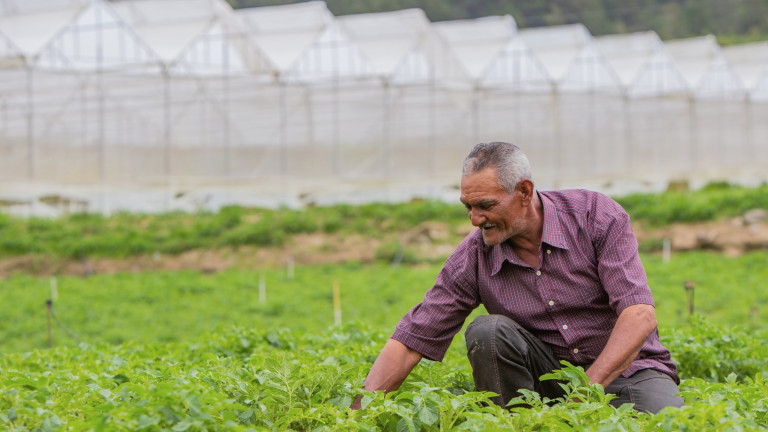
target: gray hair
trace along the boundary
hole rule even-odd
[[[527,179],[533,181],[529,162],[526,156],[520,148],[513,144],[502,142],[478,143],[471,151],[465,159],[463,165],[462,175],[474,174],[481,171],[486,168],[492,168],[496,169],[499,184],[505,189],[507,193],[512,193],[520,181]]]

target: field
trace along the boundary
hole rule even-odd
[[[621,430],[653,429],[664,423],[669,431],[697,425],[720,430],[768,428],[768,385],[762,380],[768,354],[765,344],[768,320],[755,310],[766,303],[768,295],[762,287],[768,278],[767,253],[758,252],[730,259],[712,253],[677,254],[668,264],[655,255],[643,256],[657,302],[662,337],[680,364],[688,406],[684,410],[651,416],[608,408],[598,390],[581,385],[575,391],[588,392],[595,403],[548,406],[534,401],[534,409],[520,409],[510,416],[482,403],[488,396],[472,392],[471,374],[458,336],[444,363],[423,362],[399,392],[370,399],[368,409],[354,414],[345,409],[398,318],[424,294],[439,265],[402,266],[354,264],[296,267],[290,280],[285,269],[254,271],[140,273],[58,278],[52,309],[61,326],[54,319],[49,342],[45,301],[51,297],[51,279],[20,275],[9,277],[0,286],[3,319],[0,365],[0,423],[11,430],[97,430],[102,423],[107,430],[286,430],[362,430],[395,429],[450,430],[461,427],[475,431],[540,423],[542,430],[596,429]],[[689,318],[684,283],[696,279],[695,318]],[[332,285],[339,286],[343,326],[335,325]]]
[[[686,407],[653,415],[636,413],[627,406],[613,409],[599,387],[586,385],[583,370],[567,366],[556,376],[569,383],[570,397],[552,406],[527,393],[510,412],[487,404],[488,394],[475,392],[460,332],[442,363],[422,361],[397,393],[365,395],[363,411],[348,410],[368,370],[399,318],[424,295],[441,265],[430,260],[394,263],[389,260],[263,268],[255,262],[252,269],[234,268],[218,272],[190,271],[161,271],[53,277],[19,273],[0,279],[0,402],[0,430],[22,431],[299,430],[395,430],[399,431],[486,430],[598,431],[761,430],[768,429],[768,383],[765,372],[768,361],[768,290],[768,251],[755,251],[736,257],[701,251],[674,254],[668,263],[657,252],[642,255],[656,301],[660,335],[679,365]],[[48,243],[47,251],[68,260],[77,249],[72,221],[24,221],[0,219],[0,231],[5,228],[5,255],[28,238],[9,231],[43,224],[45,235],[62,240]],[[337,215],[367,211],[371,216],[357,228],[316,221],[307,225],[335,230],[408,229],[408,224],[390,228],[383,213],[399,212],[405,220],[411,208],[375,207],[340,210]],[[109,243],[111,218],[84,217],[102,221],[87,244],[91,253],[129,255],[133,252],[98,249]],[[160,221],[142,217],[146,227],[175,226],[181,236],[168,235],[164,244],[179,244],[194,228],[179,214]],[[636,197],[634,206],[665,206],[663,198]],[[439,205],[420,204],[419,215],[445,212]],[[244,231],[249,212],[232,209],[240,229]],[[219,241],[213,233],[192,238],[197,245]],[[207,233],[229,215],[209,215]],[[718,217],[703,203],[698,213]],[[695,291],[684,290],[686,281],[695,281]],[[155,231],[159,238],[173,231],[165,228]],[[305,220],[305,214],[294,213],[294,220]],[[576,395],[585,403],[570,401]]]
[[[209,274],[195,271],[124,273],[86,277],[67,276],[55,279],[56,299],[51,303],[54,315],[78,340],[72,338],[54,322],[52,326],[53,346],[77,347],[78,342],[117,344],[130,341],[144,343],[186,342],[203,333],[234,325],[264,329],[288,328],[292,330],[320,334],[334,325],[333,284],[339,287],[343,323],[354,323],[390,332],[401,316],[422,298],[425,291],[434,281],[439,265],[394,266],[386,264],[344,264],[295,267],[290,280],[285,268],[258,271],[232,270]],[[768,330],[768,290],[764,289],[768,274],[768,254],[756,251],[738,258],[731,258],[712,253],[693,252],[677,255],[667,264],[657,255],[642,255],[657,304],[657,314],[662,330],[686,325],[690,307],[684,285],[687,280],[695,281],[694,310],[715,325],[732,326],[737,325],[749,330]],[[52,279],[18,275],[0,281],[0,311],[5,319],[0,322],[0,354],[48,348],[46,300],[51,299]]]

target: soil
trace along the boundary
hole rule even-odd
[[[282,247],[259,248],[255,247],[224,248],[212,250],[193,250],[177,255],[145,255],[121,259],[105,258],[82,260],[72,260],[36,255],[0,258],[0,278],[16,273],[32,274],[37,276],[109,274],[119,272],[195,270],[205,272],[216,272],[231,268],[242,269],[275,268],[284,266],[290,262],[297,264],[339,263],[349,261],[370,262],[377,259],[377,253],[383,245],[395,242],[405,246],[411,255],[421,260],[439,261],[448,256],[463,236],[469,233],[472,227],[468,225],[453,229],[440,222],[429,221],[390,238],[378,238],[355,235],[305,234],[295,236]],[[768,222],[765,217],[752,217],[746,216],[719,221],[694,224],[677,224],[655,229],[636,224],[633,228],[640,243],[653,245],[661,251],[665,242],[670,252],[696,250],[712,250],[731,256],[737,256],[753,250],[768,250]]]

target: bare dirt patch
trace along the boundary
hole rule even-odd
[[[383,245],[394,242],[406,248],[418,258],[426,260],[439,260],[449,256],[462,237],[472,231],[470,225],[453,228],[441,222],[430,221],[413,228],[386,238],[381,238],[359,235],[346,235],[317,233],[296,235],[283,246],[266,248],[250,247],[226,248],[207,250],[194,250],[175,255],[154,254],[123,258],[93,258],[85,260],[68,260],[55,257],[31,256],[8,257],[0,259],[0,278],[16,273],[30,274],[39,276],[109,274],[118,272],[167,271],[190,270],[206,272],[216,272],[231,268],[244,269],[277,268],[292,262],[298,265],[346,262],[350,261],[371,262],[377,259],[377,252]],[[649,241],[659,244],[667,238],[672,251],[711,250],[734,256],[753,250],[768,250],[768,222],[765,218],[745,216],[714,222],[694,224],[676,224],[656,229],[635,225],[635,233],[641,243]]]
[[[762,222],[749,222],[743,216],[717,222],[709,222],[697,224],[674,224],[664,228],[647,233],[647,238],[658,239],[669,239],[672,250],[678,251],[701,250],[711,250],[723,253],[729,256],[738,256],[747,252],[757,250],[768,250],[768,225]],[[642,234],[638,234],[638,239],[642,238]]]

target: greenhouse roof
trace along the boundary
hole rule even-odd
[[[654,31],[602,36],[595,37],[595,43],[600,51],[611,65],[623,84],[627,86],[632,85],[642,67],[664,47],[661,40]]]
[[[581,24],[566,25],[524,29],[518,33],[523,43],[531,49],[534,54],[543,64],[549,76],[561,89],[570,91],[600,88],[618,88],[619,84],[618,79],[608,63],[596,47],[593,38],[585,26]]]
[[[580,24],[522,29],[518,34],[524,44],[528,46],[545,67],[551,79],[558,81],[563,79],[574,61],[586,44],[590,43],[591,36],[586,27]]]
[[[373,77],[374,73],[368,62],[355,42],[351,40],[341,27],[335,23],[331,23],[311,46],[303,53],[290,72],[286,74],[286,79],[301,82],[331,80],[337,78],[355,79]]]
[[[24,56],[23,54],[8,37],[1,33],[0,34],[0,68],[20,67],[24,65]]]
[[[76,1],[36,0],[25,2],[6,0],[3,4],[0,28],[7,41],[0,35],[0,49],[4,58],[9,50],[17,52],[16,64],[31,63],[42,69],[59,70],[132,69],[158,66],[158,57],[130,28],[114,11],[109,3],[104,0]]]
[[[725,57],[747,88],[752,89],[760,82],[764,79],[768,77],[768,42],[758,42],[728,46],[722,48]]]
[[[289,5],[240,9],[235,11],[240,21],[247,32],[249,40],[263,52],[275,66],[282,80],[294,82],[318,82],[332,80],[339,77],[354,78],[371,75],[371,70],[358,47],[337,23],[335,18],[323,1],[311,1]]]
[[[495,57],[485,70],[480,80],[480,84],[484,87],[499,87],[525,91],[551,91],[552,83],[543,64],[522,41],[520,37],[514,37],[507,44]]]
[[[333,16],[323,1],[311,1],[307,2],[280,6],[260,7],[248,8],[235,10],[236,15],[242,24],[249,37],[269,59],[279,71],[287,71],[291,69],[303,54],[321,35],[326,28],[333,20]]]
[[[608,62],[620,80],[626,91],[630,96],[650,96],[683,93],[687,91],[687,85],[671,56],[667,53],[664,44],[654,31],[612,35],[596,37],[595,42],[596,46]]]
[[[236,17],[230,5],[223,0],[113,0],[116,8],[120,14],[141,37],[156,51],[164,63],[170,66],[171,73],[189,75],[272,74],[273,67],[260,50],[249,43],[246,39],[246,32]]]
[[[152,48],[161,58],[164,62],[169,63],[178,58],[189,44],[197,37],[205,32],[217,19],[217,11],[214,4],[214,0],[112,0],[112,6],[118,13]]]
[[[455,54],[468,74],[475,80],[482,76],[490,64],[509,43],[516,33],[517,27],[513,17],[509,15],[493,16],[474,19],[437,22],[433,24],[439,35],[448,42],[449,47]]]
[[[388,77],[396,74],[398,69],[409,55],[419,50],[424,34],[429,31],[429,22],[421,9],[407,9],[401,11],[341,16],[337,18],[342,27],[358,45],[370,63],[374,71],[379,75]],[[420,66],[424,74],[428,75],[430,66],[423,57]]]
[[[740,97],[744,95],[744,87],[739,78],[732,69],[713,35],[668,41],[663,43],[674,60],[694,95],[698,97],[718,97],[723,96]]]
[[[441,79],[445,84],[468,83],[469,77],[445,41],[438,36],[424,13],[421,9],[406,9],[399,11],[351,15],[336,17],[342,28],[359,47],[375,74],[401,84],[427,82],[434,79]]]
[[[78,1],[49,0],[45,1],[37,0],[4,0],[0,9],[0,30],[24,56],[27,62],[31,62],[56,35],[64,29],[86,6],[84,2]]]
[[[85,0],[0,0],[0,14],[21,14],[38,13],[48,11],[55,9],[64,9],[70,7],[84,6]]]

